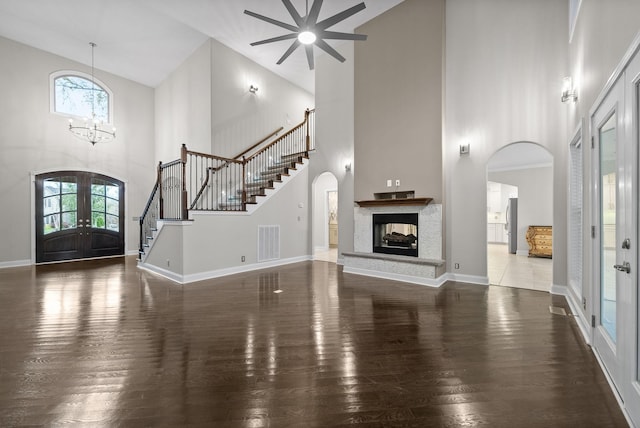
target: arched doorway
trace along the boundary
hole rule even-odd
[[[95,173],[80,171],[57,171],[35,175],[35,249],[36,263],[124,255],[124,182],[110,177]]]
[[[326,172],[316,177],[312,186],[313,201],[312,210],[312,243],[314,260],[322,260],[337,263],[338,230],[338,218],[337,214],[338,200],[338,184],[337,179],[331,172]]]
[[[529,142],[518,142],[507,145],[494,153],[487,163],[487,270],[490,284],[545,291],[550,291],[552,284],[552,256],[553,206],[553,157],[547,149],[537,144]],[[529,241],[533,241],[538,251],[530,251]]]

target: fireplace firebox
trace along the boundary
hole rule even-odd
[[[372,218],[373,228],[373,253],[379,253],[401,255],[418,257],[418,213],[398,213],[396,214],[373,214]]]

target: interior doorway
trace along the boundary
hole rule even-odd
[[[552,284],[553,178],[553,157],[543,146],[529,142],[516,142],[508,145],[497,151],[487,163],[487,270],[490,284],[550,292]],[[531,242],[539,247],[544,245],[546,253],[536,252],[537,256],[530,257]],[[549,233],[548,240],[543,240],[538,228],[544,226]],[[533,227],[537,234],[530,233]]]
[[[312,186],[313,200],[312,234],[313,254],[314,260],[320,260],[337,263],[338,247],[339,238],[338,229],[338,184],[337,179],[331,172],[325,172],[317,177],[314,181]]]

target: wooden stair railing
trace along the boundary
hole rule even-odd
[[[141,258],[149,244],[149,241],[154,238],[154,234],[157,229],[157,220],[162,219],[173,219],[181,210],[181,203],[176,203],[175,198],[173,194],[176,188],[176,174],[181,174],[181,167],[182,161],[179,159],[165,164],[159,162],[156,175],[156,181],[149,197],[142,214],[139,219],[140,230],[139,243],[139,257]]]
[[[255,144],[233,157],[233,159],[240,159],[244,156],[245,156],[254,149],[258,147],[273,137],[278,135],[284,128],[282,126],[276,130]]]
[[[200,198],[203,194],[205,190],[209,183],[212,174],[213,174],[225,166],[227,166],[227,163],[225,163],[220,166],[216,167],[207,167],[206,179],[198,191],[196,196],[189,207],[189,209],[195,209]],[[237,155],[232,158],[238,160],[252,150],[258,147],[282,131],[285,127],[280,127],[253,145]]]
[[[140,238],[139,253],[142,257],[157,227],[157,220],[187,220],[189,210],[214,211],[246,211],[248,204],[257,204],[257,197],[265,195],[265,190],[271,188],[307,157],[310,151],[315,150],[315,110],[306,109],[303,122],[249,156],[246,155],[283,131],[281,127],[233,158],[229,158],[191,151],[183,143],[180,159],[164,164],[160,162],[157,169],[156,183],[140,219]]]
[[[301,158],[308,156],[309,151],[314,150],[314,110],[306,110],[303,122],[249,156],[245,156],[282,130],[279,129],[233,158],[228,158],[190,151],[184,145],[182,151],[186,166],[185,192],[192,196],[186,210],[221,211],[245,211],[248,204],[257,203],[257,197],[265,195],[265,190],[271,188],[294,168],[293,164],[301,162]],[[286,157],[291,155],[295,155],[290,160]]]

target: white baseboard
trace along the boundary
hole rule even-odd
[[[591,345],[591,328],[590,324],[585,317],[584,313],[581,309],[581,302],[577,302],[575,299],[576,297],[567,286],[552,284],[550,291],[551,294],[560,295],[564,296],[569,306],[575,320],[586,344]]]
[[[175,282],[181,284],[183,283],[183,276],[177,273],[169,271],[165,269],[149,264],[142,262],[138,262],[137,267],[141,269],[158,275]]]
[[[139,263],[138,267],[144,270],[157,274],[180,284],[186,284],[194,282],[217,278],[230,275],[275,267],[312,260],[311,255],[303,256],[285,259],[281,259],[267,262],[239,266],[185,275],[178,274],[156,266],[144,263]]]
[[[571,295],[567,295],[569,296],[565,296],[575,320],[586,344],[591,345],[591,328],[590,324],[585,317],[585,315],[581,309],[580,311],[580,303],[577,304]]]
[[[552,284],[550,288],[550,294],[561,295],[567,297],[569,293],[568,294],[568,289],[566,286],[562,285]]]
[[[19,267],[28,266],[32,264],[31,260],[15,260],[17,261],[0,262],[0,269],[5,268]]]
[[[461,282],[473,284],[484,285],[489,285],[489,278],[480,276],[460,274],[456,274],[450,272],[446,274],[448,280],[457,282]]]
[[[603,373],[618,404],[630,427],[634,427],[635,426],[626,408],[623,400],[615,384],[610,376],[608,371],[605,365],[595,347],[590,347],[593,353],[601,368],[602,373]]]
[[[516,253],[517,256],[529,256],[529,251],[527,250],[517,250]]]
[[[404,282],[433,287],[439,287],[447,281],[446,274],[434,279],[411,276],[409,275],[399,274],[365,269],[347,266],[343,268],[343,273],[348,273],[385,279]]]

